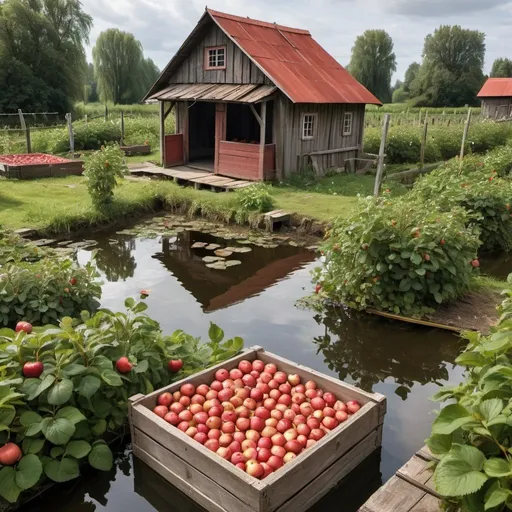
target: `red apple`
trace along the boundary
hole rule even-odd
[[[296,392],[292,397],[292,402],[295,403],[299,405],[306,401],[307,399],[308,398],[304,395],[306,394]]]
[[[274,446],[283,446],[287,443],[286,439],[283,434],[279,433],[277,433],[271,437],[271,441]]]
[[[217,416],[215,417],[220,417],[224,411],[220,405],[214,405],[209,409],[208,414],[211,417]]]
[[[300,405],[296,403],[292,403],[290,407],[291,410],[296,414],[300,414]]]
[[[265,462],[261,462],[261,464],[264,470],[264,473],[261,478],[262,480],[264,479],[271,474],[274,470],[274,469]]]
[[[226,460],[230,460],[231,454],[229,448],[221,446],[217,451],[216,453],[220,456]]]
[[[225,433],[221,435],[219,439],[219,445],[222,447],[227,447],[233,442],[233,438],[232,435]]]
[[[207,413],[203,411],[204,412],[199,412],[195,414],[193,418],[196,422],[198,424],[206,424],[208,420],[209,417]]]
[[[275,364],[271,363],[269,363],[265,365],[265,372],[269,373],[273,375],[277,372],[277,368]]]
[[[301,414],[305,416],[306,418],[313,414],[314,410],[310,403],[306,402],[300,404],[300,410]]]
[[[230,403],[236,408],[242,406],[243,404],[243,399],[238,396],[235,396],[230,399]]]
[[[260,382],[267,384],[272,380],[272,374],[266,371],[260,374]]]
[[[199,432],[193,437],[195,441],[199,442],[199,443],[204,445],[208,440],[207,434]]]
[[[245,374],[242,378],[244,385],[249,387],[252,388],[256,386],[256,380],[253,376],[249,374]]]
[[[302,424],[306,424],[307,419],[306,416],[302,415],[303,414],[300,414],[296,415],[293,421],[293,425],[297,427],[298,425]]]
[[[262,431],[261,434],[263,437],[267,437],[270,438],[277,433],[277,432],[276,428],[270,426],[266,426]]]
[[[173,412],[168,412],[163,418],[164,418],[164,420],[174,426],[177,426],[180,422],[179,418],[177,414]]]
[[[266,448],[260,448],[258,451],[257,456],[257,460],[260,462],[267,462],[271,456],[272,455],[270,449]]]
[[[248,374],[254,369],[253,367],[253,363],[247,360],[243,360],[239,362],[238,368],[242,373],[243,374]]]
[[[223,389],[232,388],[234,387],[234,380],[228,377],[226,380],[222,381],[222,383]]]
[[[264,398],[264,394],[262,390],[257,388],[254,388],[250,390],[250,398],[258,402],[262,401]]]
[[[210,416],[206,422],[206,426],[210,429],[220,429],[222,422],[221,418],[217,416]]]
[[[265,428],[265,420],[257,416],[253,416],[250,420],[250,429],[260,432]]]
[[[207,424],[197,424],[197,428],[199,433],[203,433],[208,434],[210,430],[206,425]]]
[[[287,394],[284,394],[280,396],[277,401],[278,404],[282,404],[288,407],[290,406],[292,402],[292,398],[291,396]]]
[[[308,439],[308,437],[304,435],[298,435],[297,440],[302,446],[304,448],[306,447]]]
[[[283,413],[284,413],[284,411],[288,409],[288,406],[284,404],[280,404],[278,403],[275,408],[277,410]]]
[[[254,380],[255,378],[257,382],[260,376],[260,372],[253,370],[250,373],[250,375],[254,377]]]
[[[332,407],[333,407],[337,400],[335,395],[333,393],[327,392],[325,393],[324,393],[322,397],[324,400],[327,406]]]
[[[271,412],[274,410],[277,403],[276,400],[269,398],[268,398],[264,400],[264,407],[270,411]]]
[[[242,447],[242,451],[244,451],[250,448],[254,448],[255,449],[257,448],[257,444],[253,440],[247,439],[243,441],[241,445]]]
[[[348,419],[348,415],[347,412],[339,410],[340,411],[336,411],[335,417],[337,421],[341,423],[347,420]]]
[[[235,411],[235,406],[230,402],[222,402],[221,406],[225,412],[228,411]]]
[[[264,363],[260,360],[254,360],[252,363],[252,369],[261,373],[262,372],[264,371],[264,367],[265,367]]]
[[[158,397],[157,401],[158,405],[162,405],[168,407],[169,407],[173,400],[172,394],[168,392],[161,393]]]
[[[248,409],[253,411],[257,408],[257,404],[255,400],[251,398],[248,398],[244,400],[244,404],[243,405]]]
[[[323,423],[324,427],[330,430],[334,429],[335,428],[339,425],[339,423],[335,418],[331,417],[324,417],[323,421],[322,419],[322,425]]]
[[[236,391],[236,396],[240,397],[243,400],[249,398],[250,394],[250,390],[246,388],[241,388]]]
[[[196,389],[196,393],[205,397],[206,397],[206,395],[210,390],[209,386],[205,384],[200,384]]]
[[[270,413],[271,417],[279,421],[280,420],[284,417],[283,416],[284,413],[277,409],[273,409]]]
[[[307,398],[312,399],[316,397],[317,397],[317,391],[314,389],[306,389],[306,390],[305,394]]]
[[[235,409],[235,411],[237,414],[239,418],[249,418],[251,414],[250,415],[251,411],[248,408],[244,406],[240,406]]]
[[[218,395],[218,391],[211,389],[210,389],[205,396],[206,400],[208,400],[217,399]]]
[[[243,373],[240,369],[236,368],[235,368],[231,370],[230,369],[229,376],[234,382],[236,379],[240,379],[243,377]]]
[[[218,392],[218,399],[222,402],[229,401],[234,395],[234,391],[230,388],[226,388]]]
[[[311,399],[311,406],[316,410],[323,410],[325,407],[325,402],[323,399],[323,398],[318,397]]]
[[[244,387],[244,384],[241,378],[237,379],[235,379],[233,383],[232,389],[236,390],[235,391]]]
[[[221,433],[220,429],[216,428],[212,429],[210,429],[207,435],[209,439],[213,439],[218,440],[220,437],[222,433]]]
[[[265,420],[271,417],[271,413],[270,412],[267,408],[263,407],[257,407],[255,411],[255,416],[259,417]]]
[[[336,412],[333,408],[329,407],[325,407],[323,410],[323,413],[324,417],[329,417],[334,418],[336,413]]]
[[[191,401],[190,397],[186,396],[182,396],[179,401],[179,403],[183,405],[186,408],[190,406],[191,402]]]
[[[210,384],[210,388],[213,390],[218,392],[222,390],[223,388],[222,382],[218,381],[220,380],[215,380]]]
[[[157,405],[153,410],[154,413],[162,418],[164,418],[169,411],[168,407],[167,407],[163,405]]]
[[[222,424],[221,429],[222,432],[228,434],[232,434],[236,431],[235,423],[230,421]]]
[[[268,459],[267,464],[274,470],[281,468],[284,464],[283,458],[275,455],[270,455],[272,456]]]
[[[244,450],[243,454],[247,461],[248,460],[253,459],[257,459],[257,452],[256,448],[249,448],[245,450]]]
[[[283,394],[291,394],[291,392],[292,386],[287,382],[285,383],[280,385],[278,389]]]
[[[303,447],[301,443],[299,441],[295,440],[291,440],[286,443],[284,447],[287,452],[291,452],[296,454],[296,455],[300,453],[302,451]]]
[[[183,396],[192,397],[195,393],[195,389],[194,385],[190,384],[191,383],[186,383],[181,386],[180,391]]]
[[[194,415],[200,412],[204,412],[202,405],[198,404],[191,404],[189,408],[189,411]]]
[[[251,430],[247,430],[246,434],[246,438],[255,442],[256,443],[257,443],[261,436],[259,432],[253,429],[249,429]]]
[[[295,440],[298,436],[297,430],[293,428],[291,428],[283,433],[284,436],[287,441]]]
[[[292,423],[297,414],[293,411],[294,410],[289,409],[283,413],[283,419],[286,419],[291,421]]]
[[[282,446],[278,445],[274,445],[271,449],[271,453],[274,455],[282,458],[286,454],[286,450],[284,449],[284,445]],[[285,443],[286,445],[286,440]]]
[[[306,449],[312,448],[311,447],[315,444],[316,444],[317,441],[313,439],[309,439],[307,440]]]
[[[180,399],[182,395],[181,394],[179,391],[177,391],[173,393],[173,398],[174,402],[179,402]]]
[[[206,400],[205,396],[199,394],[195,394],[191,399],[191,404],[195,404],[202,405],[204,404]]]
[[[237,421],[237,415],[235,411],[224,411],[221,416],[222,421],[225,422],[233,422],[233,423]]]
[[[232,454],[231,459],[232,464],[236,464],[243,463],[245,464],[246,460],[247,460],[243,453],[237,452]]]
[[[180,371],[180,370],[183,366],[183,363],[181,359],[176,359],[178,360],[170,360],[168,363],[168,368],[172,373],[176,373]]]
[[[187,436],[194,438],[198,433],[198,431],[196,427],[190,426],[185,432]]]
[[[291,452],[287,452],[285,456],[283,458],[283,462],[286,464],[290,462],[298,456],[295,453]]]
[[[245,472],[246,470],[246,464],[244,463],[237,463],[235,466],[239,469]]]
[[[300,384],[301,380],[299,375],[295,374],[292,374],[288,375],[288,382],[289,382],[291,386],[297,386]]]
[[[269,395],[269,397],[275,400],[278,400],[282,394],[278,389],[271,389],[268,395]],[[269,386],[270,388],[270,383]]]
[[[182,404],[178,402],[175,402],[170,405],[169,410],[177,414],[181,413],[185,408]]]
[[[346,405],[344,402],[337,400],[339,401],[336,401],[333,407],[335,411],[342,411],[347,412],[348,410]]]
[[[241,417],[236,420],[236,426],[238,430],[243,432],[247,431],[250,427],[250,419]]]
[[[279,384],[275,379],[271,379],[268,384],[270,389],[273,390],[278,390]]]
[[[270,450],[272,447],[272,442],[271,438],[262,437],[258,440],[257,447],[260,448],[265,448]]]
[[[287,382],[287,374],[281,371],[277,371],[274,375],[274,379],[280,384]]]
[[[265,420],[265,426],[267,426],[271,427],[276,428],[279,420],[276,419],[271,417]]]
[[[178,424],[177,428],[183,432],[186,432],[190,426],[188,422],[184,421],[182,421]]]
[[[265,471],[262,465],[258,461],[254,460],[248,460],[246,464],[246,471],[249,475],[259,479],[264,475]]]
[[[271,390],[268,384],[262,382],[258,382],[256,386],[256,389],[258,389],[262,391],[264,395],[268,395],[269,394]]]
[[[292,428],[292,422],[288,419],[284,419],[283,417],[283,419],[279,421],[276,428],[278,432],[283,433],[288,430]]]
[[[245,432],[246,431],[236,431],[233,435],[234,442],[235,441],[242,443],[246,438],[245,433]],[[237,426],[238,428],[238,425]]]
[[[359,403],[357,401],[353,400],[349,401],[346,403],[348,411],[352,414],[354,414],[359,411],[361,407]]]
[[[241,443],[235,440],[233,440],[231,444],[228,447],[232,453],[239,452],[241,452]]]
[[[222,382],[229,378],[229,371],[223,368],[218,370],[217,370],[215,374],[215,379],[220,382]]]
[[[317,441],[324,437],[325,436],[325,432],[322,430],[318,428],[319,429],[312,429],[309,437],[314,440]]]
[[[214,439],[209,439],[205,442],[204,446],[210,450],[216,453],[219,448],[219,444],[218,440]]]
[[[316,389],[317,387],[317,386],[316,382],[311,380],[311,381],[306,382],[305,387],[307,389]]]
[[[321,421],[322,420],[324,416],[323,414],[323,410],[315,410],[312,416],[316,418]]]

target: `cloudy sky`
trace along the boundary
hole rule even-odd
[[[459,24],[466,28],[475,29],[485,32],[487,49],[485,71],[489,71],[495,58],[503,56],[512,57],[512,0],[260,0],[253,2],[238,0],[209,0],[208,7],[216,10],[296,27],[308,29],[316,40],[322,45],[344,66],[349,62],[351,48],[356,37],[367,29],[387,29],[394,41],[398,66],[396,78],[401,78],[411,61],[420,61],[424,37],[441,24]],[[94,17],[94,27],[90,37],[92,46],[100,32],[112,27],[131,32],[142,42],[145,51],[162,69],[195,25],[204,11],[206,0],[83,0],[84,9]]]

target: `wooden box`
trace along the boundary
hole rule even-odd
[[[130,399],[130,427],[134,454],[172,484],[210,512],[302,512],[307,510],[377,448],[381,445],[382,429],[387,401],[383,395],[368,393],[330,377],[267,352],[260,347],[254,347],[246,350],[238,356],[188,378],[144,396],[139,394]],[[281,370],[287,373],[297,373],[303,381],[315,380],[322,389],[333,393],[342,401],[357,400],[363,406],[359,412],[295,459],[263,480],[259,480],[243,472],[163,420],[152,412],[157,402],[157,396],[164,391],[175,392],[185,381],[195,385],[211,383],[218,368],[233,369],[244,359],[250,360],[259,359],[266,363],[274,363]]]

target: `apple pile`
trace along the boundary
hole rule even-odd
[[[361,406],[357,401],[341,402],[333,393],[325,392],[312,380],[303,384],[298,374],[285,374],[271,363],[265,365],[261,360],[249,361],[243,359],[235,370],[219,369],[215,374],[215,379],[210,385],[202,384],[196,387],[190,383],[184,384],[175,393],[165,392],[159,395],[153,412],[175,427],[251,476],[262,479],[294,459],[303,451],[309,448],[342,423],[358,412]]]

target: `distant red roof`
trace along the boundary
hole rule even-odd
[[[484,85],[480,91],[477,96],[481,98],[490,97],[512,97],[512,78],[489,78]]]
[[[308,31],[231,15],[208,9],[207,11],[220,28],[224,31],[293,102],[300,103],[325,103],[382,104],[379,100],[352,76],[314,40]]]

